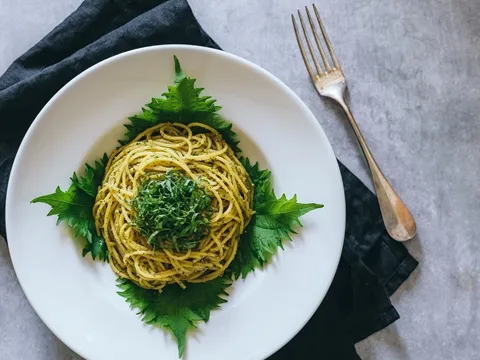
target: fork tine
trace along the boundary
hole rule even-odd
[[[309,10],[307,6],[305,6],[305,8],[310,25],[314,36],[315,41],[320,52],[320,54],[326,69],[328,73],[332,70],[322,46],[315,27],[311,16]]]
[[[298,45],[299,45],[300,51],[306,67],[309,74],[312,80],[315,80],[316,77],[310,65],[306,54],[305,49],[302,43],[298,29],[295,19],[294,15],[292,14],[291,16],[294,29]]]
[[[340,70],[340,66],[337,59],[330,41],[327,34],[324,26],[316,6],[313,3],[313,8],[315,13],[324,39],[327,46],[332,59],[334,63],[334,67]]]
[[[301,25],[307,45],[310,51],[311,56],[313,60],[318,73],[320,75],[324,74],[323,70],[322,70],[314,51],[308,36],[304,22],[301,14],[299,10],[298,11],[298,15]]]

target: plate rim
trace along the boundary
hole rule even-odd
[[[229,58],[257,71],[274,82],[278,86],[288,94],[290,98],[306,111],[310,116],[318,130],[318,135],[322,136],[327,146],[328,155],[335,163],[334,169],[343,186],[342,178],[339,166],[331,144],[317,118],[301,98],[286,84],[267,70],[251,61],[229,52],[203,46],[179,44],[167,44],[142,47],[127,51],[107,58],[89,67],[78,74],[59,89],[42,108],[30,125],[21,142],[14,159],[8,181],[5,205],[6,240],[8,239],[9,229],[13,226],[10,214],[14,206],[13,199],[13,180],[20,166],[18,159],[23,155],[25,147],[44,114],[49,110],[60,96],[89,74],[99,68],[107,65],[124,57],[134,56],[144,52],[166,49],[183,49],[209,53],[222,57]],[[312,317],[323,301],[330,288],[339,265],[344,242],[346,223],[346,212],[345,193],[341,190],[341,219],[338,219],[341,224],[342,232],[342,238],[335,250],[335,270],[328,277],[327,286],[324,292],[317,300],[317,306],[310,311],[308,316],[298,329],[292,329],[291,335],[287,340],[273,348],[264,349],[262,358],[266,358],[279,350],[294,338]],[[36,314],[52,333],[69,348],[82,357],[84,352],[69,340],[68,336],[58,333],[51,325],[47,318],[32,300],[32,294],[27,290],[17,272],[17,261],[9,241],[8,248],[14,271],[21,287],[30,305],[34,310]]]

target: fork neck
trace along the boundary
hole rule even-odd
[[[318,83],[316,84],[317,90],[321,95],[326,96],[335,100],[340,103],[340,104],[345,110],[346,104],[344,98],[345,91],[346,87],[346,81],[335,81],[337,82],[330,83],[325,85],[325,84]]]

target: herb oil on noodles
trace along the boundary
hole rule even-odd
[[[215,129],[200,123],[192,123],[185,125],[178,123],[164,123],[148,129],[124,146],[118,149],[110,156],[103,181],[97,195],[93,209],[97,233],[105,239],[110,255],[110,263],[114,272],[119,276],[133,281],[144,288],[161,290],[166,284],[176,283],[183,287],[188,283],[201,283],[220,277],[232,261],[237,251],[239,239],[249,222],[253,213],[253,185],[246,171],[232,150]],[[157,217],[144,218],[141,212],[147,194],[152,200],[148,204]],[[179,203],[168,202],[173,193]],[[179,214],[186,217],[182,224]],[[186,203],[195,204],[187,208]]]

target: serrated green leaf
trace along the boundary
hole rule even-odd
[[[255,228],[256,220],[256,215],[254,215],[251,220],[245,231],[242,235],[239,243],[236,255],[233,261],[230,265],[228,271],[232,273],[235,279],[244,278],[253,270],[262,266],[262,264],[256,255],[253,246],[255,245],[253,240],[256,232]],[[246,170],[254,186],[254,202],[253,209],[255,210],[258,205],[269,200],[275,199],[272,187],[271,171],[267,170],[261,170],[258,163],[252,164],[248,158],[242,157],[240,161]]]
[[[253,229],[254,225],[253,218],[245,231],[242,235],[239,242],[236,255],[234,259],[228,268],[226,273],[230,273],[236,279],[240,278],[245,279],[247,275],[255,269],[261,267],[261,264],[258,260],[252,248],[252,241],[251,243]]]
[[[51,209],[47,215],[48,216],[57,215],[57,225],[65,221],[75,232],[76,236],[82,236],[88,239],[91,238],[91,234],[89,230],[89,223],[92,216],[91,214],[92,202],[90,197],[82,191],[77,188],[72,184],[67,191],[62,191],[59,186],[54,193],[38,197],[32,200],[32,203],[44,203],[50,205]]]
[[[231,285],[231,280],[225,277],[221,277],[204,283],[197,284],[189,283],[186,289],[182,289],[177,285],[167,285],[161,292],[145,289],[128,280],[119,278],[116,283],[120,290],[118,294],[123,297],[130,305],[130,307],[138,309],[138,314],[142,316],[142,321],[148,324],[154,324],[171,331],[177,340],[179,357],[183,356],[185,350],[187,330],[195,329],[198,321],[209,321],[211,310],[218,308],[221,304],[227,301],[223,298],[228,295],[225,290]]]
[[[93,260],[99,259],[108,262],[108,249],[106,245],[105,241],[102,237],[97,235],[95,228],[91,230],[92,237],[92,241],[86,242],[82,251],[82,254],[84,257],[90,252]]]
[[[271,171],[267,170],[260,170],[258,162],[252,165],[248,158],[243,157],[239,159],[242,164],[246,170],[254,186],[254,210],[260,204],[262,204],[267,201],[276,199],[273,191]]]
[[[85,176],[79,178],[75,172],[71,179],[73,185],[82,190],[93,198],[95,198],[98,191],[98,187],[101,185],[106,166],[108,162],[108,157],[105,153],[102,158],[94,162],[94,167],[90,166],[89,164],[85,164]]]
[[[161,123],[172,122],[177,122],[185,124],[197,122],[210,126],[218,131],[235,152],[239,152],[237,135],[232,129],[232,124],[221,117],[217,112],[222,108],[216,105],[216,100],[209,96],[201,96],[204,89],[195,87],[196,79],[186,77],[182,70],[178,59],[174,56],[175,66],[175,84],[168,87],[166,92],[159,98],[153,98],[151,102],[142,109],[142,113],[136,115],[129,118],[130,123],[126,125],[127,131],[124,138],[120,143],[123,145],[131,141],[140,133],[148,128]]]
[[[288,200],[284,194],[278,199],[272,200],[260,205],[256,209],[256,213],[252,228],[253,228],[250,239],[253,251],[255,256],[262,266],[271,255],[275,254],[279,247],[283,249],[282,241],[286,239],[291,240],[291,235],[296,233],[293,229],[294,225],[302,226],[300,222],[299,217],[313,210],[324,207],[319,204],[304,204],[298,203],[295,195],[292,199]]]
[[[270,200],[261,204],[256,207],[256,214],[260,216],[268,216],[273,218],[290,232],[294,232],[290,228],[295,224],[302,226],[299,220],[300,217],[313,210],[323,208],[322,204],[309,203],[305,204],[299,203],[297,201],[297,197],[295,194],[289,201],[285,194],[284,194],[279,198]]]
[[[301,226],[299,218],[303,215],[313,210],[323,207],[323,205],[317,204],[306,204],[298,203],[295,195],[289,201],[284,194],[280,198],[276,198],[272,187],[270,170],[260,170],[258,163],[252,165],[248,159],[242,158],[241,161],[254,184],[255,193],[254,198],[254,208],[256,213],[252,218],[249,225],[240,240],[236,256],[229,269],[235,278],[245,278],[247,274],[256,268],[261,267],[268,261],[271,256],[275,254],[278,248],[283,248],[282,241],[287,239],[291,240],[291,234],[295,233],[293,227],[296,225]]]
[[[185,78],[185,75],[183,71],[179,62],[178,58],[174,55],[175,71],[175,83],[178,83]]]
[[[52,206],[47,216],[57,215],[57,225],[64,221],[74,231],[75,235],[85,238],[84,249],[81,251],[84,257],[90,252],[93,259],[108,261],[108,251],[104,239],[97,235],[92,211],[98,187],[101,183],[105,168],[108,159],[105,154],[101,159],[95,162],[93,167],[87,164],[85,170],[85,177],[79,177],[75,172],[71,178],[72,182],[67,191],[62,191],[59,186],[54,193],[38,197],[30,201],[33,203],[44,203]]]

